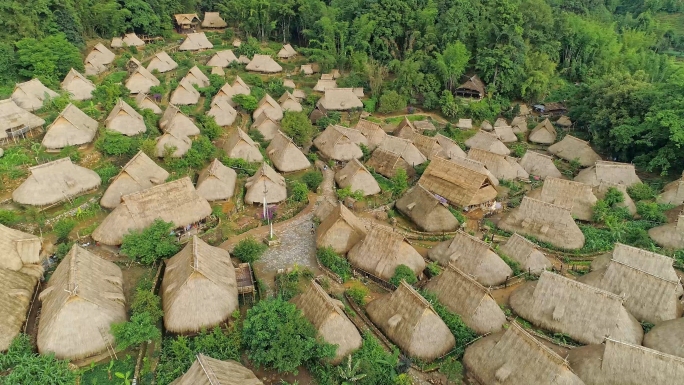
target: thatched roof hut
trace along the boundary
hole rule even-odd
[[[441,156],[447,159],[460,158],[464,158],[467,156],[465,152],[456,142],[449,138],[441,134],[436,134],[435,138],[442,149],[439,154]]]
[[[0,100],[0,140],[5,139],[11,136],[20,136],[34,128],[42,126],[45,122],[43,119],[21,108],[10,98],[4,100]]]
[[[277,54],[278,57],[282,59],[288,59],[297,55],[297,53],[294,49],[290,44],[285,44],[280,50]]]
[[[59,96],[60,95],[43,85],[39,79],[35,78],[29,81],[21,83],[17,83],[11,96],[12,100],[20,107],[28,111],[33,111],[41,109],[46,100]]]
[[[427,256],[432,260],[437,261],[440,265],[445,266],[452,264],[460,270],[471,276],[482,285],[487,286],[495,286],[504,283],[506,279],[513,276],[512,270],[495,252],[491,250],[488,244],[462,231],[458,231],[453,238],[442,242],[430,249]]]
[[[426,232],[446,232],[453,231],[459,227],[459,222],[449,210],[446,203],[442,203],[434,194],[428,191],[422,185],[418,184],[406,192],[401,198],[396,201],[395,206],[399,211],[409,218],[422,230]]]
[[[172,93],[170,99],[170,103],[176,105],[190,105],[197,104],[201,96],[198,90],[191,84],[186,79],[182,79],[178,86]]]
[[[534,199],[528,197],[524,197],[520,206],[514,209],[502,218],[498,225],[501,229],[511,232],[517,232],[521,234],[534,237],[538,240],[552,244],[553,246],[569,250],[579,249],[584,246],[585,239],[584,235],[572,218],[570,211],[566,208],[553,204]]]
[[[572,126],[572,121],[566,116],[564,115],[560,117],[555,123],[557,125],[564,128],[568,128]]]
[[[394,136],[401,138],[407,139],[411,140],[418,132],[412,121],[410,121],[406,115],[393,131]]]
[[[47,129],[47,131],[41,144],[49,150],[57,150],[69,146],[80,146],[92,142],[97,132],[98,122],[90,117],[79,109],[74,105],[70,103],[60,114]]]
[[[128,136],[132,136],[143,133],[147,130],[143,117],[122,99],[119,99],[117,103],[109,114],[105,121],[105,127],[110,130],[115,131]]]
[[[220,15],[219,12],[204,12],[204,19],[200,25],[204,28],[223,28],[227,27],[227,24]]]
[[[468,119],[460,118],[456,125],[457,128],[465,130],[468,130],[473,128],[473,124],[472,119]]]
[[[598,199],[593,193],[591,186],[583,183],[557,178],[547,178],[540,190],[536,190],[529,194],[528,197],[536,199],[562,207],[570,211],[571,215],[575,218],[585,221],[592,221],[593,213],[593,207],[596,203]]]
[[[266,114],[269,118],[275,121],[280,121],[283,117],[283,111],[282,109],[276,100],[272,98],[269,94],[265,94],[265,96],[259,101],[258,106],[253,112],[253,118],[256,119],[262,114]]]
[[[471,148],[468,153],[468,159],[474,160],[485,165],[488,170],[498,179],[508,180],[521,179],[526,180],[529,178],[529,174],[519,164],[516,158],[505,156],[480,149],[475,148]]]
[[[212,43],[211,43],[203,32],[198,33],[188,33],[185,39],[178,49],[181,51],[197,51],[214,48]]]
[[[409,177],[411,177],[416,174],[414,168],[403,159],[400,154],[378,148],[376,148],[371,155],[370,159],[366,163],[368,167],[373,169],[376,172],[388,178],[392,178],[398,169],[404,169]]]
[[[488,120],[484,120],[480,125],[480,129],[485,131],[489,132],[493,130],[493,126],[492,125]]]
[[[227,101],[221,99],[216,102],[212,102],[210,110],[206,114],[210,116],[214,117],[215,122],[220,126],[228,126],[232,125],[235,121],[237,117],[238,113]]]
[[[648,384],[671,385],[679,384],[684,373],[684,359],[632,344],[618,341],[612,338],[606,338],[605,343],[598,345],[593,345],[572,349],[569,354],[568,359],[573,369],[586,385],[637,385]]]
[[[659,245],[671,249],[680,249],[684,248],[684,215],[680,214],[676,222],[674,223],[669,223],[659,226],[653,228],[648,231],[649,236]]]
[[[588,167],[594,165],[596,161],[601,160],[600,156],[592,149],[589,143],[567,134],[561,141],[552,145],[548,148],[548,151],[559,158],[569,161],[577,160],[582,167]]]
[[[85,250],[75,244],[58,266],[50,278],[46,288],[41,292],[39,297],[42,303],[41,315],[39,319],[37,341],[38,351],[42,354],[54,353],[57,358],[75,360],[91,356],[106,350],[116,343],[110,331],[111,324],[126,321],[125,297],[123,290],[123,276],[120,268],[115,264]]]
[[[15,337],[20,333],[27,318],[29,309],[38,278],[24,273],[0,267],[0,309],[3,315],[0,319],[0,351],[6,351],[9,347]]]
[[[505,331],[487,336],[477,341],[467,348],[463,359],[464,365],[469,373],[481,383],[490,384],[512,385],[516,384],[535,385],[585,385],[583,381],[575,375],[565,360],[514,322]]]
[[[475,171],[463,165],[455,163],[451,160],[435,158],[430,163],[420,178],[419,183],[429,191],[443,197],[452,204],[456,206],[464,207],[482,204],[496,199],[498,193],[493,186],[494,182],[486,174]]]
[[[629,265],[646,273],[660,277],[667,280],[674,281],[678,281],[678,275],[673,267],[674,259],[667,256],[619,243],[616,243],[612,252],[605,254],[594,259],[591,264],[592,270],[598,270],[607,268],[610,261],[615,260],[621,263]]]
[[[367,145],[368,142],[365,136],[357,130],[337,125],[330,125],[312,141],[317,149],[326,157],[333,160],[346,161],[353,159],[358,159],[363,157],[363,153],[360,147],[362,145]]]
[[[380,193],[381,190],[378,183],[370,172],[365,167],[361,162],[356,159],[352,159],[340,170],[335,173],[335,180],[340,188],[344,188],[349,187],[351,191],[362,191],[364,196],[374,195]]]
[[[338,201],[337,199],[329,196],[323,196],[322,199],[317,202],[313,211],[313,216],[320,221],[324,220],[333,210],[337,207]]]
[[[514,233],[507,241],[507,242],[499,247],[499,251],[520,264],[521,269],[536,275],[541,274],[541,272],[551,268],[552,264],[543,253],[538,250],[536,245],[525,238],[516,233]]]
[[[367,139],[367,145],[370,150],[374,150],[377,146],[385,140],[387,134],[382,128],[379,124],[369,121],[365,119],[361,119],[356,123],[355,129],[361,132]]]
[[[208,77],[195,65],[195,66],[191,68],[181,81],[186,80],[192,85],[196,85],[200,88],[208,87],[210,85],[210,81]]]
[[[217,75],[221,77],[225,76],[225,72],[223,68],[221,67],[212,67],[211,71],[211,75]]]
[[[396,267],[403,264],[412,269],[416,275],[421,275],[425,267],[425,261],[421,256],[404,238],[400,233],[394,232],[391,228],[380,225],[376,225],[367,230],[367,234],[365,238],[354,246],[348,253],[347,257],[351,265],[376,276],[384,280],[388,281],[393,277]]]
[[[219,89],[212,99],[212,104],[218,103],[220,101],[224,101],[233,107],[237,105],[232,99],[233,96],[236,95],[231,85],[227,83]]]
[[[159,106],[156,103],[148,94],[144,93],[140,93],[135,97],[137,107],[141,110],[145,109],[149,109],[155,114],[159,115],[163,112]]]
[[[260,132],[266,141],[272,140],[280,131],[281,127],[279,123],[273,120],[266,115],[268,114],[260,114],[255,120],[251,127],[253,129],[255,129]]]
[[[113,62],[116,56],[116,55],[107,48],[102,44],[98,42],[93,48],[89,54],[86,57],[84,61],[85,69],[85,75],[89,76],[92,75],[97,75],[107,70],[107,66]]]
[[[231,86],[233,91],[234,95],[243,94],[245,95],[249,95],[251,91],[250,87],[238,76],[236,76],[236,78]]]
[[[150,72],[156,70],[161,73],[169,72],[177,68],[178,64],[164,51],[156,53],[154,57],[150,61],[146,69]]]
[[[255,54],[250,62],[246,65],[245,69],[248,71],[263,73],[277,73],[282,71],[282,67],[269,55]]]
[[[512,127],[508,126],[504,126],[502,127],[495,127],[494,130],[495,135],[498,137],[501,142],[506,143],[511,143],[519,141],[517,137],[513,131]]]
[[[264,385],[251,370],[243,366],[238,362],[231,360],[227,360],[223,361],[211,358],[200,353],[195,361],[185,374],[170,383],[170,385]]]
[[[354,94],[352,88],[333,88],[335,89],[326,88],[324,96],[317,102],[317,106],[322,107],[327,111],[347,111],[356,108],[363,108],[363,104],[359,98]]]
[[[218,201],[227,200],[233,197],[237,179],[237,173],[232,169],[222,164],[218,159],[214,159],[209,165],[200,172],[196,185],[197,194],[208,201]]]
[[[188,137],[198,135],[200,134],[200,130],[189,117],[188,117],[173,104],[169,104],[159,121],[158,126],[165,132],[174,133],[179,135]]]
[[[527,118],[524,116],[516,116],[511,123],[511,125],[512,129],[515,134],[521,133],[523,134],[527,133],[528,129],[527,122]]]
[[[292,79],[283,79],[283,85],[285,88],[289,88],[293,89],[293,93],[296,88],[296,85]]]
[[[126,82],[125,85],[130,91],[131,94],[145,93],[149,93],[151,87],[160,85],[160,81],[150,72],[142,66],[138,66],[137,68],[131,75]]]
[[[208,202],[198,194],[189,178],[184,178],[151,187],[144,190],[122,196],[122,203],[114,209],[95,230],[91,236],[97,241],[109,245],[118,245],[122,243],[123,237],[131,231],[140,231],[152,224],[157,218],[173,223],[175,227],[183,227],[202,220],[211,214],[211,208]]]
[[[156,138],[155,151],[155,155],[158,157],[165,157],[168,151],[170,156],[175,158],[179,158],[185,155],[192,145],[192,139],[177,132],[167,132]]]
[[[543,180],[549,177],[558,178],[562,178],[563,176],[554,163],[552,156],[544,155],[534,151],[528,150],[522,158],[519,163],[528,174],[532,176],[536,176]]]
[[[564,333],[574,340],[584,344],[600,344],[606,336],[630,343],[640,344],[643,337],[643,331],[639,322],[622,305],[623,299],[611,293],[550,272],[544,271],[538,281],[528,282],[511,294],[509,301],[510,305],[514,312],[538,327],[557,333]]]
[[[660,323],[654,327],[644,336],[643,345],[648,348],[654,349],[660,352],[684,358],[684,317]]]
[[[164,275],[160,290],[164,315],[164,325],[167,330],[173,333],[191,333],[216,326],[225,321],[239,307],[237,284],[234,267],[227,251],[220,248],[211,246],[195,235],[189,243],[179,252],[167,261]]]
[[[473,136],[464,142],[468,148],[477,148],[502,155],[510,155],[510,150],[506,147],[504,143],[500,141],[497,135],[483,131],[479,131]]]
[[[498,186],[499,184],[498,178],[491,173],[485,166],[484,164],[478,161],[471,159],[463,157],[456,157],[449,160],[451,163],[456,164],[471,170],[487,176],[493,186]]]
[[[665,185],[663,192],[657,197],[657,202],[663,204],[680,205],[684,203],[684,173],[682,177],[676,180]]]
[[[417,149],[429,160],[430,160],[437,156],[442,156],[442,148],[437,141],[437,138],[419,134],[415,134],[412,139],[412,142]]]
[[[264,162],[257,172],[246,180],[245,185],[246,191],[244,201],[247,204],[262,204],[265,196],[266,203],[277,203],[287,199],[287,194],[286,185],[284,177],[271,168],[268,164]]]
[[[243,159],[249,162],[263,162],[263,156],[259,150],[258,146],[249,136],[249,135],[239,128],[236,128],[229,136],[223,147],[228,157],[234,159]]]
[[[602,181],[613,184],[620,184],[629,187],[633,185],[641,183],[640,179],[636,174],[634,164],[604,161],[596,161],[595,165],[581,171],[579,173],[574,180],[580,182],[585,183],[593,187],[598,187]]]
[[[342,202],[338,202],[335,207],[322,221],[317,230],[316,244],[318,248],[328,246],[333,248],[336,253],[344,255],[356,244],[366,236],[366,229],[364,225],[350,210],[346,208]]]
[[[300,68],[300,72],[301,72],[305,75],[313,75],[314,73],[313,66],[310,64],[302,64]]]
[[[398,288],[392,293],[371,302],[367,305],[366,310],[370,319],[391,340],[410,356],[427,361],[433,360],[446,354],[455,346],[455,340],[448,327],[437,314],[428,302],[409,285],[402,281]]]
[[[322,78],[317,81],[317,82],[315,86],[313,87],[313,91],[321,92],[325,92],[325,90],[332,89],[338,89],[336,80],[335,80],[331,78],[326,79]]]
[[[509,127],[509,125],[506,119],[502,117],[498,117],[494,124],[494,128]]]
[[[247,65],[248,64],[251,62],[251,59],[245,55],[240,55],[238,58],[238,62],[241,64]]]
[[[92,93],[95,89],[95,85],[91,81],[74,69],[72,68],[61,83],[61,89],[68,92],[73,100],[81,101],[84,100],[88,100],[92,98]]]
[[[174,20],[176,24],[179,33],[193,29],[200,24],[200,19],[196,13],[190,13],[188,14],[174,14]]]
[[[557,133],[555,129],[551,123],[548,118],[542,122],[537,125],[530,133],[528,139],[530,142],[544,144],[552,144],[556,141]]]
[[[282,110],[285,111],[302,112],[303,108],[298,98],[297,98],[287,90],[280,98],[278,101]]]
[[[101,181],[97,173],[89,169],[73,164],[68,156],[54,161],[34,166],[29,168],[30,176],[12,192],[12,199],[19,204],[38,206],[44,206],[64,201],[96,188],[100,185]]]
[[[457,88],[454,92],[455,95],[463,97],[470,98],[482,99],[486,94],[484,83],[482,81],[477,75],[474,75],[469,77],[466,81]]]
[[[128,33],[124,34],[123,38],[118,38],[120,40],[116,41],[117,37],[112,39],[111,47],[116,48],[120,48],[126,46],[136,46],[134,47],[144,46],[145,42],[141,39],[134,33]]]
[[[378,148],[400,154],[403,159],[410,165],[417,166],[427,161],[427,159],[410,140],[400,138],[388,135],[383,142],[379,144]]]
[[[418,120],[413,122],[413,124],[416,129],[417,130],[421,132],[428,131],[437,131],[437,129],[434,125],[431,120],[427,119],[423,120]]]
[[[457,268],[453,264],[449,264],[438,276],[431,279],[424,289],[435,294],[440,302],[452,312],[459,315],[465,324],[479,334],[486,334],[501,331],[506,321],[506,316],[491,295],[488,289],[484,287],[470,276]]]
[[[41,264],[40,253],[42,246],[42,241],[40,237],[4,226],[0,223],[0,250],[2,250],[2,254],[0,254],[0,271],[5,269],[15,271],[20,271],[25,267],[37,268],[38,270],[42,270]]]
[[[144,190],[151,187],[164,183],[170,174],[159,166],[142,151],[140,151],[125,165],[117,176],[113,180],[105,192],[100,202],[100,206],[110,209],[116,208],[121,202],[121,197],[128,194]]]
[[[272,162],[276,169],[282,172],[289,172],[303,170],[309,168],[311,165],[309,161],[303,153],[294,143],[291,138],[287,137],[283,132],[279,131],[272,140],[266,150],[267,155]]]

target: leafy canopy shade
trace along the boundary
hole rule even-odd
[[[144,264],[149,265],[160,259],[167,258],[175,254],[181,249],[176,238],[171,232],[174,227],[173,223],[164,221],[157,219],[147,228],[141,231],[134,231],[124,236],[121,248],[121,253],[131,258]]]

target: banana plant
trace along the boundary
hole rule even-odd
[[[342,380],[343,380],[342,385],[351,385],[364,378],[368,375],[364,374],[358,374],[359,369],[360,361],[356,361],[352,366],[352,358],[349,354],[346,367],[340,366],[338,368],[339,374]]]
[[[128,371],[124,374],[120,372],[116,372],[115,375],[118,378],[123,380],[123,382],[119,385],[131,385],[131,379],[130,381],[131,371]]]

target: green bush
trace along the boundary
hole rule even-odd
[[[513,272],[513,276],[517,276],[523,272],[521,268],[520,263],[516,261],[504,254],[500,253],[499,254],[499,255],[504,262],[510,267]]]
[[[152,292],[151,288],[143,287],[137,287],[131,306],[131,310],[133,314],[146,313],[149,315],[152,322],[155,323],[161,319],[163,315],[163,312],[161,306],[161,298]]]
[[[308,202],[308,196],[309,190],[306,184],[301,182],[293,181],[291,184],[291,198],[296,202]]]
[[[300,112],[286,111],[281,122],[281,129],[286,135],[290,136],[295,143],[299,146],[306,146],[311,140],[316,131],[307,116],[304,112]]]
[[[344,258],[340,256],[330,247],[324,247],[318,249],[316,254],[318,259],[322,265],[326,267],[336,274],[345,281],[349,280],[352,275],[352,271],[351,266],[348,261]]]
[[[198,115],[196,118],[201,133],[211,140],[214,140],[220,137],[223,132],[222,127],[217,124],[213,116],[206,115]]]
[[[431,277],[438,276],[441,272],[441,268],[438,263],[433,261],[426,265],[426,268]]]
[[[97,173],[101,180],[103,185],[107,185],[113,177],[119,174],[120,169],[116,166],[110,162],[106,162],[93,170]]]
[[[249,95],[239,94],[232,97],[232,101],[236,103],[240,107],[247,112],[251,114],[255,110],[257,109],[259,101],[253,96]]]
[[[268,247],[268,246],[263,243],[258,241],[252,237],[248,237],[239,241],[237,245],[233,248],[232,254],[239,259],[242,263],[252,263],[256,261],[261,257]]]
[[[402,280],[411,285],[415,284],[418,280],[415,274],[411,268],[405,265],[401,264],[396,267],[393,277],[390,279],[390,283],[398,287]]]
[[[101,132],[99,137],[95,144],[97,149],[105,155],[111,156],[128,155],[135,155],[139,149],[140,143],[138,138],[126,136],[116,131],[105,130]]]
[[[395,348],[392,353],[388,353],[376,337],[370,331],[363,334],[363,343],[361,348],[352,354],[352,361],[357,362],[361,362],[360,367],[360,372],[367,375],[355,383],[359,385],[396,385],[395,380],[398,376],[396,368],[398,364],[399,351]]]
[[[641,217],[644,220],[655,222],[659,224],[667,222],[667,218],[661,205],[654,202],[646,202],[640,201],[636,203],[637,212]]]
[[[73,385],[76,380],[76,373],[70,370],[68,361],[57,360],[53,354],[42,354],[34,353],[34,349],[29,336],[24,334],[19,334],[12,341],[7,351],[0,354],[0,384],[6,385],[25,384]]]
[[[364,110],[365,111],[369,113],[373,113],[376,111],[377,99],[373,98],[363,100]]]
[[[130,321],[121,323],[115,323],[111,325],[111,331],[116,340],[117,345],[117,349],[126,349],[129,347],[138,345],[145,341],[157,339],[161,337],[161,333],[151,315],[146,312],[132,314]]]
[[[407,174],[405,170],[401,168],[396,170],[395,175],[391,178],[392,186],[392,192],[394,197],[399,197],[405,192],[408,187],[408,178]]]
[[[352,286],[344,292],[354,301],[354,302],[360,306],[365,306],[366,302],[366,298],[370,292],[368,288],[360,283]]]
[[[655,199],[656,193],[651,186],[644,183],[638,183],[627,188],[627,191],[630,197],[635,201]]]
[[[70,218],[65,218],[60,220],[53,225],[53,229],[57,237],[57,242],[62,242],[68,239],[70,233],[74,228],[77,224],[75,220]]]
[[[344,187],[346,188],[336,190],[336,194],[339,200],[344,200],[348,197],[351,197],[356,200],[361,200],[364,196],[364,194],[362,190],[352,191],[350,186]]]
[[[18,222],[19,218],[15,211],[11,210],[0,210],[0,224],[7,226],[10,226]]]
[[[405,97],[396,92],[397,91],[391,90],[383,93],[379,100],[379,105],[378,112],[383,113],[383,114],[403,110],[405,110],[407,106],[407,101]]]
[[[150,226],[141,231],[132,231],[123,237],[122,245],[120,249],[121,253],[136,261],[146,265],[150,265],[161,259],[171,257],[180,250],[180,246],[175,236],[171,232],[174,228],[173,223],[164,221],[160,219],[156,219]]]
[[[312,170],[305,173],[303,177],[302,176],[302,181],[305,183],[309,190],[315,192],[323,181],[323,176],[321,172]]]

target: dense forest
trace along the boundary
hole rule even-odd
[[[87,42],[98,37],[108,39],[134,30],[137,34],[173,37],[173,13],[219,11],[240,37],[294,43],[311,59],[327,69],[335,67],[351,72],[342,85],[366,87],[374,98],[389,92],[410,104],[440,111],[449,118],[467,115],[477,119],[508,109],[511,100],[538,101],[564,101],[570,106],[570,116],[580,131],[612,159],[634,162],[646,170],[664,174],[681,171],[684,155],[679,146],[684,142],[684,70],[681,63],[684,53],[684,0],[329,0],[1,0],[0,5],[0,95],[8,95],[16,81],[36,77],[54,87],[72,66],[80,69]],[[464,105],[449,92],[459,85],[464,74],[476,73],[486,82],[488,97],[481,102]]]

